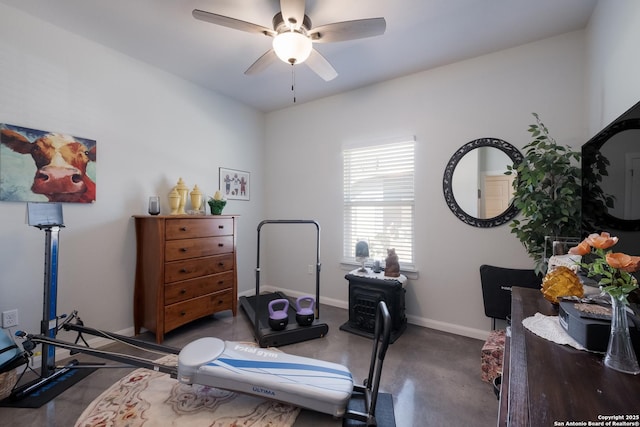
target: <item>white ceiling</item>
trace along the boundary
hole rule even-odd
[[[294,67],[297,104],[397,77],[436,67],[586,27],[597,0],[307,0],[306,11],[314,26],[362,18],[384,17],[388,25],[383,36],[345,42],[318,44],[314,46],[337,70],[339,77],[326,83],[303,64]],[[293,105],[291,66],[280,61],[259,75],[247,76],[243,73],[256,59],[271,47],[271,38],[218,26],[194,19],[191,13],[196,8],[269,27],[274,14],[280,10],[278,0],[1,0],[0,2],[28,13],[58,26],[266,112]]]

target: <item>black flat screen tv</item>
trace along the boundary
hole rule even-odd
[[[640,256],[640,102],[638,102],[587,142],[581,147],[582,161],[582,230],[584,235],[606,231],[619,238],[619,242],[616,246],[615,251]]]

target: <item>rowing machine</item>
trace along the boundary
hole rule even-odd
[[[80,333],[74,344],[42,335],[17,334],[25,339],[22,347],[30,354],[37,344],[46,344],[134,366],[167,373],[182,383],[204,385],[262,397],[329,414],[338,418],[343,417],[364,422],[369,426],[376,426],[375,411],[383,362],[390,340],[391,320],[386,304],[380,301],[377,310],[375,334],[369,372],[363,386],[354,385],[351,373],[345,366],[333,363],[246,345],[241,343],[224,341],[217,338],[202,338],[187,344],[182,350],[85,327],[78,317],[79,324],[65,322],[62,328]],[[155,351],[178,355],[178,367],[166,365],[144,358],[85,347],[76,343],[83,333],[98,336]],[[365,413],[348,409],[349,400],[358,396],[364,397]],[[20,389],[18,393],[25,395],[25,389]],[[111,367],[106,364],[95,367]]]

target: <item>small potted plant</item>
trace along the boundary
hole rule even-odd
[[[537,123],[531,124],[528,131],[534,139],[523,147],[524,155],[522,162],[508,167],[506,174],[516,173],[517,178],[514,182],[513,203],[520,212],[520,217],[513,220],[510,224],[511,230],[522,243],[535,263],[535,271],[540,274],[546,272],[545,247],[545,237],[550,236],[552,240],[562,237],[579,237],[581,232],[581,177],[580,160],[581,154],[566,146],[559,145],[549,134],[548,130],[537,114],[533,113]]]
[[[222,195],[219,189],[208,201],[212,215],[221,215],[224,208],[226,204],[226,199]]]

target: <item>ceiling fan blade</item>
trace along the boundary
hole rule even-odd
[[[263,71],[274,62],[278,59],[273,49],[271,49],[268,51],[259,58],[245,71],[244,75],[253,75],[259,73]]]
[[[284,22],[292,28],[298,30],[303,22],[305,14],[305,0],[280,0],[280,4],[281,12]]]
[[[309,67],[313,71],[326,81],[333,80],[338,74],[331,64],[316,50],[313,48],[309,57],[305,62]]]
[[[242,31],[261,34],[273,37],[277,34],[274,30],[259,25],[229,17],[208,12],[197,9],[194,9],[192,13],[193,17],[199,20],[215,24]]]
[[[314,42],[335,42],[351,40],[376,36],[384,34],[386,27],[386,22],[384,18],[370,18],[366,19],[339,22],[325,25],[314,28],[308,33]]]

